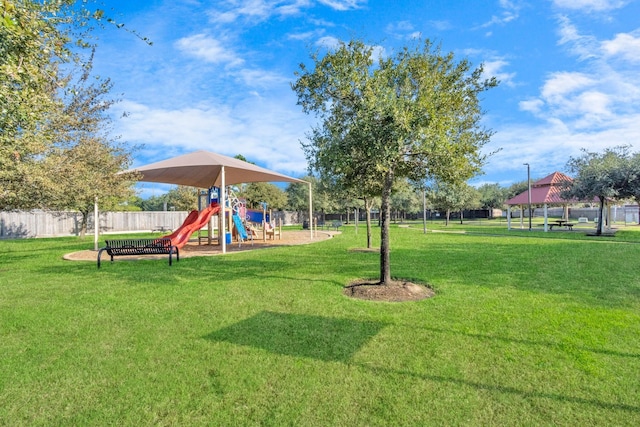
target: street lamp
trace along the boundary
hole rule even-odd
[[[530,169],[530,165],[529,163],[525,163],[523,164],[527,166],[527,172],[528,192],[528,200],[529,220],[529,231],[533,230],[532,229],[532,219],[531,198],[531,188]]]

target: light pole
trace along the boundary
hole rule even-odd
[[[529,163],[525,163],[523,164],[527,166],[527,173],[528,193],[528,201],[529,221],[529,231],[533,230],[532,229],[532,220],[531,199],[531,188],[530,169],[530,165]]]

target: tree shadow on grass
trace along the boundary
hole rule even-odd
[[[342,319],[317,316],[262,311],[254,316],[207,335],[203,338],[213,341],[229,343],[253,347],[265,350],[275,354],[311,358],[324,361],[348,362],[362,347],[385,327],[386,323],[371,321],[359,321],[351,319]]]

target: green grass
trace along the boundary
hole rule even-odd
[[[430,284],[438,295],[420,302],[387,303],[352,300],[341,295],[342,286],[355,278],[378,276],[378,254],[348,251],[364,245],[364,228],[343,227],[343,234],[314,245],[275,248],[215,257],[186,258],[170,267],[165,260],[126,261],[123,257],[97,270],[94,262],[71,262],[60,259],[67,252],[92,248],[93,242],[67,238],[0,242],[0,425],[299,425],[303,426],[450,425],[640,425],[640,281],[638,270],[640,230],[629,226],[610,239],[586,239],[579,233],[504,232],[505,225],[471,224],[446,228],[467,233],[426,233],[418,222],[410,228],[392,228],[392,275]]]

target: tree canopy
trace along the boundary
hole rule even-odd
[[[631,184],[637,179],[634,170],[630,168],[628,148],[624,147],[607,148],[603,153],[590,152],[584,149],[581,156],[569,159],[568,168],[574,176],[573,183],[563,191],[563,197],[579,200],[591,200],[597,198],[600,204],[597,234],[602,234],[604,205],[608,199],[619,200],[631,196]]]
[[[98,22],[104,17],[100,10],[92,12],[85,8],[87,1],[64,0],[43,2],[28,0],[3,0],[0,9],[0,209],[43,208],[62,208],[85,209],[77,204],[89,186],[91,205],[98,192],[108,200],[114,196],[125,198],[130,195],[125,189],[131,177],[120,176],[106,177],[128,166],[131,152],[108,135],[109,118],[106,112],[114,101],[104,98],[112,88],[108,79],[90,77],[94,47],[89,41],[90,22]],[[124,191],[121,195],[116,189]]]
[[[428,40],[411,48],[404,48],[394,55],[376,57],[374,47],[357,40],[339,43],[338,47],[321,57],[317,52],[312,54],[313,68],[302,63],[292,86],[298,97],[298,103],[306,113],[314,113],[320,120],[319,125],[313,128],[303,146],[310,168],[318,172],[320,176],[340,184],[342,188],[356,190],[361,196],[379,196],[381,200],[381,243],[380,282],[386,284],[391,282],[389,259],[389,219],[392,188],[397,179],[407,178],[418,182],[430,177],[446,182],[465,181],[479,171],[485,159],[480,150],[490,140],[491,132],[481,126],[480,93],[498,84],[495,78],[484,80],[482,66],[473,69],[467,59],[456,62],[453,53],[444,54]]]

